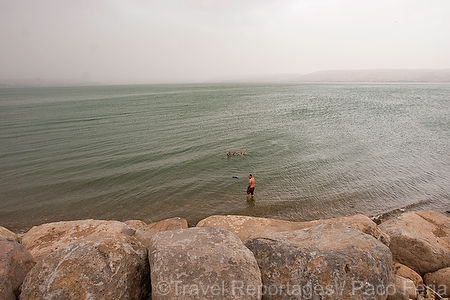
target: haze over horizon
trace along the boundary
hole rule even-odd
[[[14,79],[75,80],[114,84],[196,82],[278,74],[305,74],[323,70],[377,69],[450,69],[450,42],[449,36],[450,20],[446,15],[450,10],[450,1],[414,1],[398,0],[387,1],[325,0],[283,1],[249,0],[240,1],[158,0],[153,1],[133,0],[98,1],[18,0],[0,0],[0,80]]]

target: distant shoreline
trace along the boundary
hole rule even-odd
[[[60,79],[43,79],[39,78],[33,79],[0,79],[0,88],[17,88],[40,87],[59,87],[82,86],[121,85],[132,85],[136,84],[140,85],[151,84],[196,84],[219,83],[320,83],[334,83],[338,82],[367,83],[450,83],[450,69],[362,69],[360,70],[326,70],[314,72],[306,74],[282,74],[241,76],[232,78],[219,78],[193,82],[186,81],[180,82],[158,82],[120,83],[114,84],[89,81],[75,80],[68,79],[64,80]]]

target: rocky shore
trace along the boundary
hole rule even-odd
[[[0,299],[11,300],[52,299],[56,300],[91,299],[364,299],[417,300],[446,298],[450,296],[450,218],[433,210],[403,213],[378,225],[367,216],[359,215],[307,222],[296,222],[244,216],[211,216],[190,227],[185,219],[175,218],[149,224],[134,219],[127,222],[95,220],[58,222],[39,225],[20,235],[0,226]]]

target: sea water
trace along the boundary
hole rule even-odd
[[[152,222],[171,217],[184,217],[192,226],[202,218],[215,214],[240,214],[300,221],[361,213],[370,216],[408,209],[432,209],[445,213],[450,207],[450,84],[380,84],[330,83],[310,84],[207,84],[26,88],[0,88],[0,225],[20,232],[43,222],[94,218],[123,220],[136,219]],[[245,199],[249,172],[257,179],[254,201]],[[245,155],[226,156],[228,151],[245,151]]]

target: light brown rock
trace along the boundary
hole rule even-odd
[[[330,222],[317,225],[313,227],[295,231],[266,233],[256,238],[249,239],[245,244],[253,253],[260,267],[263,286],[263,299],[315,299],[319,300],[356,299],[374,299],[385,300],[387,296],[387,290],[391,281],[392,271],[392,256],[388,247],[373,237],[342,223],[336,222]]]
[[[141,220],[130,220],[123,222],[131,228],[135,230],[136,230],[142,227],[147,226],[147,225],[148,224]]]
[[[433,211],[421,211],[417,212],[408,212],[385,222],[378,226],[390,236],[391,240],[390,248],[394,256],[394,260],[407,266],[422,275],[450,266],[450,218]]]
[[[441,297],[450,297],[450,267],[442,269],[441,269],[435,272],[425,274],[424,279],[425,284],[440,294]]]
[[[395,275],[394,274],[391,288],[389,290],[388,296],[387,300],[404,300],[413,299],[413,300],[417,299],[417,295],[415,286],[413,281],[409,279],[407,279],[397,275]]]
[[[28,274],[23,284],[20,300],[75,300],[102,299],[106,300],[125,299],[147,299],[150,289],[148,255],[147,249],[133,237],[117,233],[106,236],[102,235],[91,235],[68,246],[55,251],[41,259]]]
[[[197,228],[184,229],[161,232],[154,235],[150,241],[149,256],[151,273],[152,295],[152,300],[171,299],[260,299],[260,292],[261,280],[259,268],[253,255],[243,244],[239,238],[227,230],[219,228]]]
[[[19,293],[21,285],[26,275],[36,263],[27,249],[17,242],[1,237],[0,238],[0,299],[5,300],[15,300]]]
[[[142,243],[146,246],[148,246],[151,238],[155,234],[159,232],[166,231],[181,229],[185,229],[189,227],[188,226],[187,220],[183,219],[184,218],[175,217],[146,225],[141,227],[136,230],[135,237]]]
[[[6,228],[1,226],[0,227],[0,237],[3,237],[10,240],[15,241],[16,241],[17,243],[18,239],[17,235]]]
[[[31,253],[36,261],[38,261],[52,252],[56,251],[76,242],[79,240],[94,234],[102,234],[106,236],[114,234],[134,235],[135,231],[124,223],[117,221],[87,220],[81,220],[79,221],[73,221],[49,223],[33,227],[28,232],[23,235],[21,242]]]
[[[421,276],[416,272],[410,268],[402,264],[395,262],[394,261],[393,268],[393,274],[395,274],[404,278],[409,279],[413,281],[416,287],[421,287],[423,283],[423,280]]]
[[[375,223],[369,218],[363,215],[359,215],[306,222],[296,222],[273,219],[234,215],[221,216],[219,215],[214,215],[200,221],[197,225],[197,227],[218,227],[226,229],[237,235],[243,242],[247,241],[250,237],[254,238],[266,232],[277,232],[292,231],[307,228],[326,223],[341,222],[346,224],[367,234],[371,235],[385,244],[388,245],[390,240],[388,235],[381,231]]]

